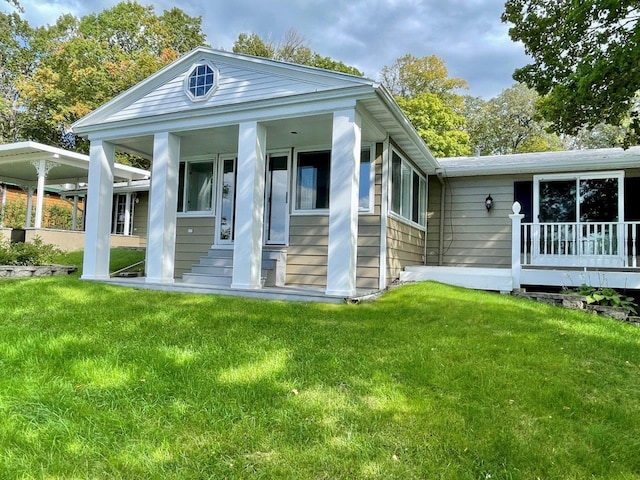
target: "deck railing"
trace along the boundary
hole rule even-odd
[[[522,223],[524,215],[520,213],[521,205],[515,201],[510,217],[512,221],[512,279],[514,288],[519,288],[522,266],[575,267],[640,268],[640,222],[585,222],[549,223]]]
[[[591,222],[587,223],[573,222],[555,223],[521,224],[521,241],[520,251],[522,265],[585,266],[619,267],[632,268],[638,268],[638,256],[640,252],[640,222]]]

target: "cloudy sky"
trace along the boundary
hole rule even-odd
[[[157,14],[176,6],[192,16],[201,16],[208,43],[213,47],[231,50],[234,41],[241,32],[255,32],[263,38],[279,41],[287,30],[295,29],[305,38],[309,47],[323,55],[356,67],[369,78],[378,79],[381,68],[394,62],[396,58],[408,53],[418,57],[434,54],[445,60],[450,76],[466,79],[470,86],[469,94],[489,99],[513,84],[512,74],[514,69],[527,63],[523,48],[509,39],[507,25],[501,23],[500,17],[504,6],[503,0],[217,0],[137,0],[141,4],[154,6]],[[25,18],[34,26],[54,23],[61,13],[71,13],[78,17],[113,6],[119,0],[20,0],[25,10]],[[0,2],[1,8],[6,11],[10,8],[5,2]]]

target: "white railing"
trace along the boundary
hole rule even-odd
[[[513,206],[513,213],[510,217],[512,221],[512,273],[514,288],[519,288],[521,266],[584,267],[635,268],[640,267],[639,257],[640,253],[640,222],[596,222],[582,223],[578,222],[556,223],[521,223],[524,216],[520,212],[520,205],[517,201]]]
[[[640,249],[638,242],[640,238],[640,222],[591,222],[587,223],[570,222],[562,223],[521,224],[521,235],[520,250],[522,265],[585,266],[619,267],[637,268]]]

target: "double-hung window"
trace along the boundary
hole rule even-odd
[[[426,200],[427,186],[425,177],[410,163],[395,151],[392,151],[391,170],[391,203],[390,208],[393,213],[406,220],[422,226],[426,226]]]
[[[213,209],[213,195],[214,163],[211,159],[202,161],[187,161],[180,164],[179,171],[178,204],[178,213],[193,213],[197,212],[211,214]]]

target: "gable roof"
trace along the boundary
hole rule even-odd
[[[181,113],[214,107],[235,106],[246,103],[300,96],[306,94],[329,92],[362,87],[374,88],[376,82],[356,76],[305,66],[234,53],[199,47],[170,64],[74,123],[73,130],[79,134],[85,133],[92,125],[138,119],[142,117]],[[194,65],[203,62],[208,62],[220,71],[217,90],[205,101],[193,101],[185,92],[185,80]]]
[[[313,114],[313,108],[308,108],[319,102],[357,101],[370,113],[372,118],[390,134],[396,144],[401,148],[427,173],[434,173],[437,164],[429,149],[389,93],[381,84],[369,79],[322,69],[200,47],[175,61],[74,123],[72,128],[77,135],[119,139],[126,128],[131,136],[149,135],[152,130],[144,126],[163,122],[171,128],[182,122],[176,131],[182,131],[199,121],[237,123],[240,118],[256,118],[254,112],[288,108],[297,116]],[[185,91],[185,81],[195,64],[206,61],[220,72],[216,91],[204,100],[194,102]]]
[[[640,147],[632,147],[627,149],[617,148],[577,150],[500,155],[472,157],[453,157],[437,159],[440,165],[439,172],[448,177],[529,173],[557,173],[573,171],[585,171],[630,168],[640,168]]]

